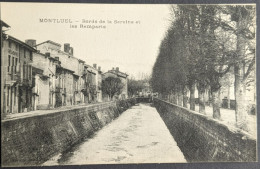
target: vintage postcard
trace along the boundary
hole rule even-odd
[[[257,162],[257,122],[256,99],[256,4],[111,4],[65,3],[35,3],[1,2],[1,146],[1,163],[3,167],[109,164],[176,163],[211,162]]]

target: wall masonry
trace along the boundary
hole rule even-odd
[[[190,110],[159,99],[154,99],[154,105],[171,133],[188,162],[243,162],[252,162],[256,161],[256,140],[246,133],[238,129],[234,128],[232,129],[216,120],[210,118],[203,115]]]
[[[2,156],[2,166],[26,166],[39,165],[60,152],[66,151],[69,148],[83,139],[90,136],[98,130],[119,116],[123,112],[136,103],[136,99],[130,99],[113,102],[99,103],[99,104],[84,106],[62,110],[57,110],[50,113],[16,119],[4,120],[1,125],[2,129]]]

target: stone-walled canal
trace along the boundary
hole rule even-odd
[[[60,154],[48,160],[44,165],[69,165],[92,164],[128,163],[173,163],[186,162],[186,161],[182,153],[155,108],[147,104],[141,104],[136,105],[125,111],[122,115],[99,131],[90,138],[88,138],[83,142],[72,147],[71,150]]]
[[[2,156],[1,160],[3,166],[64,165],[95,164],[128,163],[161,163],[206,162],[252,162],[256,161],[257,154],[256,149],[256,139],[251,137],[249,134],[236,128],[231,128],[220,122],[198,113],[162,100],[154,98],[152,106],[148,103],[136,103],[141,100],[135,99],[131,99],[114,102],[99,103],[99,104],[66,108],[59,110],[52,110],[30,114],[15,115],[11,118],[2,121],[1,125],[2,129]],[[147,102],[152,101],[148,99]]]
[[[27,113],[14,114],[1,122],[1,152],[2,156],[1,160],[2,166],[27,166],[40,165],[52,157],[71,148],[74,145],[89,137],[106,125],[121,115],[126,110],[137,103],[135,99],[130,99],[113,102],[108,102],[89,105],[76,106],[52,110],[38,111]]]

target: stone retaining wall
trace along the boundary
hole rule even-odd
[[[179,147],[189,162],[215,162],[219,161],[224,162],[252,162],[256,161],[256,140],[246,133],[236,128],[229,127],[216,120],[210,118],[198,113],[182,107],[158,99],[154,99],[154,105],[167,126],[172,135],[176,141]]]
[[[2,159],[1,157],[2,166],[23,166],[38,165],[44,162],[53,156],[68,149],[70,147],[84,138],[88,137],[108,123],[119,116],[123,112],[136,103],[136,99],[129,99],[127,100],[112,102],[102,103],[94,105],[90,105],[78,108],[77,107],[66,110],[61,110],[57,112],[40,115],[2,121],[1,125],[2,131],[1,141]]]

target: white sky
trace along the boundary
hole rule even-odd
[[[140,73],[146,73],[150,74],[157,55],[160,43],[168,27],[170,15],[169,5],[127,4],[84,4],[32,3],[1,3],[1,19],[12,27],[7,33],[23,41],[26,39],[37,39],[37,44],[47,40],[51,40],[62,45],[62,51],[64,43],[70,43],[74,50],[74,56],[83,60],[88,64],[96,63],[105,71],[114,67],[119,67],[122,72],[126,72],[130,75],[140,78]],[[68,19],[81,21],[82,19],[125,20],[130,20],[141,21],[141,24],[127,25],[123,24],[119,25],[106,25],[107,29],[75,29],[69,28],[69,24],[40,23],[39,18],[58,19]]]

